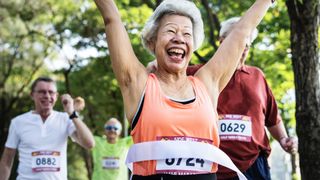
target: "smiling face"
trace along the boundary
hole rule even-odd
[[[119,135],[120,137],[122,126],[121,128],[121,123],[116,119],[114,118],[112,118],[110,119],[106,122],[104,127],[105,131],[105,134],[107,138],[108,143],[109,143],[113,144],[117,142]]]
[[[58,92],[57,94],[57,89],[55,83],[51,82],[39,81],[35,86],[32,92],[31,91],[31,96],[34,102],[35,106],[35,111],[41,115],[49,115],[53,109],[54,106],[57,100]]]
[[[180,71],[187,67],[192,55],[193,43],[193,28],[191,20],[188,17],[179,15],[164,15],[160,21],[160,25],[157,33],[157,37],[156,41],[152,45],[155,51],[156,57],[158,61],[158,66],[163,68],[170,69],[170,71]]]

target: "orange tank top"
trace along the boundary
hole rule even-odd
[[[150,74],[147,81],[145,92],[145,97],[142,111],[136,125],[131,133],[134,143],[163,140],[186,140],[199,141],[211,144],[218,147],[219,145],[219,139],[217,125],[217,113],[213,106],[206,89],[202,82],[195,77],[190,76],[188,77],[192,84],[196,96],[195,101],[187,104],[176,102],[165,96],[161,90],[159,82],[157,78],[154,74]],[[156,160],[151,161],[135,162],[133,165],[133,174],[146,176],[159,173],[156,170]],[[211,170],[211,174],[217,172],[217,164],[213,163]]]

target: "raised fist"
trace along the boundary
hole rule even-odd
[[[77,96],[79,97],[74,98],[74,107],[75,111],[79,112],[83,110],[85,106],[85,100],[81,97]]]

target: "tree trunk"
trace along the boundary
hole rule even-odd
[[[294,73],[296,94],[296,108],[297,134],[299,138],[299,150],[300,158],[301,178],[306,180],[319,179],[320,175],[320,158],[319,154],[320,144],[320,93],[319,70],[320,66],[319,57],[318,36],[320,9],[319,0],[286,0],[286,3],[291,23],[291,38],[292,60]]]

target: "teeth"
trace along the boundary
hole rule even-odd
[[[184,53],[183,50],[179,49],[170,49],[169,51],[170,53],[183,54]]]

